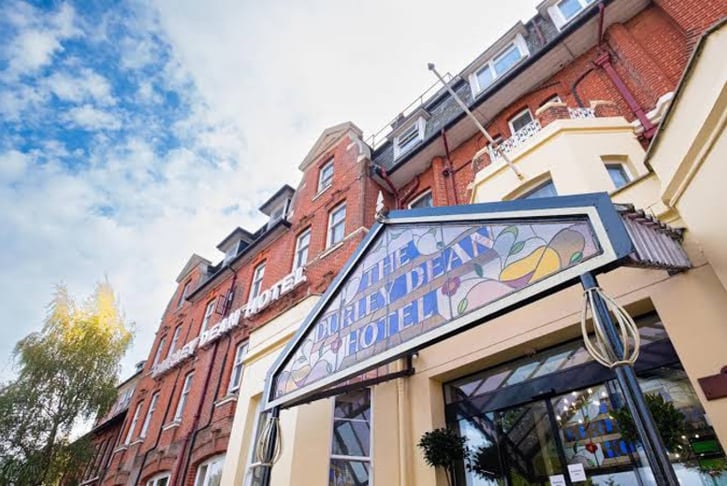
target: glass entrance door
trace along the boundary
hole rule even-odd
[[[508,477],[508,484],[549,485],[554,477],[556,482],[565,474],[565,459],[554,419],[554,414],[549,401],[538,401],[518,407],[496,413],[500,437],[501,447],[504,453],[505,472]]]

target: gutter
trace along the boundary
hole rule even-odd
[[[593,5],[554,38],[544,47],[525,59],[502,77],[486,91],[478,96],[469,107],[470,110],[475,110],[486,101],[496,94],[501,88],[517,77],[534,63],[539,60],[554,47],[600,13],[597,5]],[[439,137],[440,133],[436,132],[398,160],[387,172],[391,174],[400,168],[407,162],[432,143]],[[443,129],[448,131],[468,115],[463,111],[444,125]],[[372,158],[381,153],[390,144],[385,144],[374,153]],[[610,4],[617,0],[603,0],[604,5]],[[459,82],[453,88],[459,87]],[[441,96],[446,97],[446,93]]]
[[[693,51],[685,69],[677,85],[672,99],[663,115],[657,131],[649,146],[645,155],[644,162],[649,171],[653,171],[650,163],[650,159],[659,143],[660,138],[658,136],[667,126],[671,118],[672,112],[688,80],[691,76],[709,37],[715,32],[721,29],[727,22],[727,16],[725,16],[707,29],[702,35],[698,41]]]

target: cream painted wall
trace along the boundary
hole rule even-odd
[[[509,154],[512,162],[525,175],[525,181],[520,181],[504,161],[495,162],[475,175],[472,202],[487,202],[511,199],[535,186],[550,174],[559,195],[593,192],[614,191],[615,187],[607,172],[601,156],[626,156],[632,181],[649,173],[643,163],[644,151],[634,135],[632,126],[622,117],[557,120],[533,136],[522,146]]]
[[[603,289],[634,315],[655,310],[661,318],[722,443],[727,445],[727,400],[706,401],[695,379],[715,372],[724,364],[727,339],[727,292],[721,280],[723,269],[720,251],[727,236],[727,224],[713,224],[721,219],[720,209],[727,208],[727,191],[721,191],[727,148],[718,122],[708,133],[718,134],[700,165],[700,170],[690,178],[673,208],[663,186],[666,177],[683,177],[670,165],[677,150],[664,143],[650,158],[656,174],[649,172],[643,161],[644,152],[635,138],[631,127],[622,117],[579,120],[558,120],[545,128],[511,156],[528,181],[522,182],[502,163],[488,167],[475,176],[473,202],[495,201],[512,197],[549,172],[560,195],[609,190],[615,202],[631,203],[673,224],[687,226],[685,245],[695,268],[674,276],[659,270],[620,268],[598,278]],[[421,351],[414,361],[415,375],[373,387],[373,486],[405,485],[432,486],[446,484],[445,477],[426,466],[416,444],[422,433],[445,424],[442,383],[515,358],[528,355],[581,335],[578,326],[582,301],[581,288],[574,286]],[[250,340],[251,346],[237,408],[222,484],[240,486],[244,477],[255,416],[256,401],[260,396],[267,370],[316,300],[311,298],[279,318],[255,331]],[[281,412],[284,443],[282,457],[273,470],[273,485],[327,485],[332,423],[332,400],[322,400]],[[627,155],[635,181],[616,191],[600,157],[604,155]],[[676,110],[670,126],[680,128]],[[664,140],[680,137],[661,134]],[[717,99],[724,101],[724,89]]]
[[[727,192],[724,185],[727,180],[727,142],[724,133],[727,122],[727,65],[724,61],[724,53],[727,49],[727,24],[723,24],[721,28],[712,33],[703,43],[701,51],[691,64],[667,120],[658,135],[657,142],[649,154],[649,161],[661,183],[661,197],[664,202],[676,209],[692,234],[698,241],[723,284],[727,286],[727,226],[722,213],[727,209]]]
[[[298,305],[252,332],[249,339],[248,353],[245,359],[245,369],[238,397],[235,415],[223,472],[222,485],[240,486],[245,484],[248,463],[251,453],[251,442],[254,435],[258,407],[264,388],[267,373],[279,354],[318,300],[316,295],[302,301]],[[295,447],[284,447],[278,465],[275,469],[273,478],[276,484],[290,484]],[[281,412],[280,421],[283,438],[287,440],[296,436],[296,430],[300,422],[300,417],[306,417],[306,412],[301,407]]]

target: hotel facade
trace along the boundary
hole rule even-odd
[[[417,443],[424,433],[445,426],[463,436],[480,461],[459,461],[454,473],[456,485],[533,484],[657,484],[642,449],[616,418],[624,401],[612,370],[596,363],[585,348],[580,328],[583,290],[573,285],[486,321],[348,380],[335,396],[325,392],[280,410],[279,454],[269,474],[256,444],[266,425],[266,381],[305,320],[331,296],[326,293],[348,261],[361,256],[359,248],[378,218],[395,209],[446,208],[430,213],[446,219],[447,207],[606,192],[620,211],[678,238],[691,264],[687,271],[620,266],[598,276],[601,289],[634,317],[640,336],[640,355],[634,366],[643,392],[677,410],[679,437],[665,445],[680,484],[727,484],[727,397],[720,370],[727,365],[727,227],[719,211],[727,206],[721,182],[727,175],[727,143],[724,138],[727,70],[722,54],[727,48],[726,5],[718,1],[664,0],[545,0],[531,20],[515,25],[460,73],[444,79],[496,142],[492,144],[440,83],[416,100],[380,132],[367,137],[350,121],[325,130],[299,165],[302,175],[298,188],[284,186],[259,207],[270,221],[257,231],[236,228],[217,245],[224,257],[216,263],[193,254],[177,277],[178,287],[161,320],[155,341],[117,427],[82,484],[141,485],[284,485],[448,485],[445,471],[427,466]],[[287,367],[291,384],[330,373],[323,361],[304,349],[307,359]],[[462,283],[450,278],[437,292],[456,296]],[[367,338],[335,344],[358,352]],[[528,250],[516,240],[507,255]],[[426,314],[426,303],[402,312]]]

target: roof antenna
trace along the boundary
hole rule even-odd
[[[509,158],[494,139],[490,135],[470,110],[438,72],[433,63],[428,63],[428,67],[445,87],[450,94],[458,104],[465,112],[479,130],[485,137],[488,140],[499,156],[503,158],[509,167],[521,181],[525,179],[524,175],[517,169]]]

